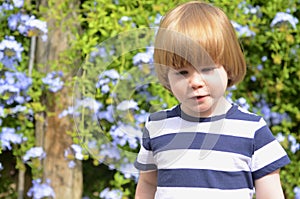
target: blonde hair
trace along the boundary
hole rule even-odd
[[[208,58],[209,56],[213,64],[223,65],[228,75],[228,87],[234,85],[243,80],[246,72],[246,66],[245,59],[243,54],[234,29],[230,21],[224,12],[218,8],[206,3],[195,1],[182,4],[167,13],[163,18],[156,36],[154,48],[154,59],[155,67],[158,78],[163,85],[165,87],[170,90],[167,74],[170,67],[176,69],[186,66],[188,64],[196,64],[209,62]]]

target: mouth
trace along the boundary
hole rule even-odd
[[[210,95],[202,95],[200,96],[195,96],[190,99],[198,100],[196,101],[202,100]]]

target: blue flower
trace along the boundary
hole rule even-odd
[[[33,186],[31,187],[27,193],[28,198],[29,197],[32,197],[34,199],[41,199],[46,197],[50,197],[55,198],[55,194],[53,189],[50,185],[50,180],[47,180],[46,183],[42,183],[41,179],[37,179],[32,181]]]
[[[267,61],[268,57],[266,56],[264,56],[260,59],[264,62]]]
[[[46,154],[43,149],[42,147],[34,147],[30,149],[29,149],[23,157],[23,161],[26,162],[32,158],[37,158],[41,159],[45,158]]]
[[[5,115],[4,109],[4,106],[1,106],[0,104],[0,117],[5,117],[6,113]]]
[[[243,108],[247,110],[251,107],[250,106],[245,98],[241,97],[242,98],[237,99],[236,103],[242,107]]]
[[[17,106],[10,109],[12,114],[15,114],[20,112],[24,112],[28,109],[27,108],[26,106],[18,105]]]
[[[74,168],[76,165],[76,161],[75,163],[74,159],[81,160],[85,159],[84,158],[83,152],[81,146],[80,146],[76,144],[72,144],[71,146],[64,151],[64,155],[66,159],[70,160],[68,164],[69,168]]]
[[[0,79],[0,94],[3,95],[7,93],[10,93],[10,97],[7,101],[6,99],[6,104],[11,104],[15,102],[22,104],[27,101],[31,100],[30,96],[27,96],[26,93],[28,89],[31,85],[32,83],[32,79],[28,77],[23,73],[19,72],[12,72],[6,71],[4,74],[4,79]]]
[[[255,78],[257,77],[253,75],[250,77],[251,81],[255,82],[257,79]]]
[[[298,143],[297,142],[297,141],[293,135],[288,135],[288,142],[289,140],[291,147],[290,145],[290,150],[294,153],[299,150],[300,150],[300,144]]]
[[[82,150],[81,146],[80,146],[76,144],[72,144],[71,147],[73,150],[75,154],[75,158],[78,160],[83,160],[83,157]]]
[[[15,64],[16,66],[18,61],[19,63],[22,59],[21,53],[22,53],[24,49],[23,48],[21,44],[22,43],[18,43],[13,36],[5,36],[5,39],[0,42],[0,62],[2,62],[5,67],[15,70]]]
[[[2,149],[7,150],[5,149],[11,150],[12,148],[11,144],[21,144],[23,140],[23,136],[19,134],[15,133],[15,129],[13,128],[6,127],[2,127],[2,131],[0,133],[0,140],[2,147]]]
[[[62,118],[68,115],[72,115],[74,112],[74,107],[69,107],[65,110],[63,110],[63,112],[59,114],[59,116],[57,117]]]
[[[16,8],[20,8],[23,7],[24,3],[24,0],[13,0],[13,3]]]
[[[263,70],[263,65],[261,64],[260,63],[257,67],[257,68],[259,71]]]
[[[76,108],[82,107],[87,108],[90,110],[92,110],[95,115],[97,113],[99,109],[103,107],[102,103],[101,103],[94,99],[89,97],[88,97],[86,98],[85,98],[81,100],[77,101],[76,106]]]
[[[131,109],[137,110],[139,109],[138,104],[138,103],[133,100],[125,100],[123,101],[119,104],[117,106],[117,110],[124,111]]]
[[[133,63],[134,65],[138,65],[142,63],[150,63],[152,61],[153,55],[151,53],[145,52],[140,52],[142,53],[137,53],[133,58]]]
[[[132,179],[137,180],[138,178],[138,173],[133,164],[131,163],[124,163],[126,164],[121,164],[120,169],[119,169],[122,174],[123,174],[125,178],[130,179]]]
[[[54,71],[49,73],[48,73],[46,77],[42,78],[42,82],[47,85],[48,85],[48,89],[52,92],[56,92],[62,89],[64,84],[64,83],[61,79],[61,78],[63,75],[63,73],[59,71],[59,72]]]
[[[35,16],[30,16],[26,14],[18,13],[17,14],[13,14],[8,17],[8,25],[10,29],[14,31],[17,30],[23,35],[28,37],[37,36],[41,35],[42,40],[45,41],[47,40],[47,36],[48,30],[46,22],[40,20],[35,18]]]
[[[112,70],[107,70],[102,73],[101,76],[102,77],[110,77],[108,78],[112,79],[116,80],[120,78],[120,76],[118,72],[114,69],[110,69]]]
[[[105,188],[100,194],[99,197],[103,199],[122,199],[123,193],[121,190],[115,189],[110,190],[109,188]]]
[[[3,11],[1,10],[13,10],[14,8],[12,4],[5,2],[4,3],[3,2],[1,6],[0,4],[0,10],[2,14]]]
[[[248,37],[255,36],[256,34],[255,32],[251,31],[247,25],[243,26],[234,21],[231,21],[231,22],[233,26],[237,32],[239,37]]]
[[[283,142],[285,140],[285,136],[283,136],[283,134],[281,132],[277,134],[276,137],[277,141],[279,142]]]
[[[47,24],[45,21],[40,21],[42,20],[37,19],[33,16],[31,16],[28,21],[25,22],[25,26],[29,29],[28,30],[27,36],[36,36],[42,34],[42,36],[41,37],[43,41],[46,41],[47,39],[47,35],[48,31]]]
[[[288,22],[293,26],[291,27],[296,28],[296,24],[299,22],[297,18],[292,15],[288,13],[282,12],[277,12],[275,16],[270,25],[272,27],[276,25],[277,24],[284,22]]]
[[[122,25],[123,25],[123,22],[127,22],[132,20],[132,18],[127,16],[122,16],[119,21],[119,24]]]
[[[71,160],[70,162],[69,160],[68,167],[72,169],[73,168],[76,166],[76,162],[73,160]]]
[[[110,143],[106,144],[102,144],[101,147],[99,154],[99,156],[102,158],[98,161],[103,162],[104,162],[106,158],[117,160],[119,160],[121,157],[120,151],[119,151],[118,147],[113,145]]]
[[[132,149],[136,149],[138,145],[138,139],[136,139],[142,135],[142,134],[141,130],[134,127],[130,125],[125,124],[121,124],[118,126],[113,126],[110,131],[110,135],[112,136],[114,145],[118,145],[123,146],[128,143],[130,148]]]
[[[150,114],[151,113],[146,112],[145,110],[141,110],[141,112],[137,114],[134,115],[135,120],[137,125],[138,126],[143,123],[145,123]]]
[[[114,106],[110,105],[106,107],[106,110],[98,112],[97,115],[98,118],[100,119],[104,119],[110,122],[111,123],[115,122],[114,121],[113,111],[113,107]]]
[[[295,187],[293,191],[294,191],[295,195],[295,198],[293,199],[300,199],[300,187]]]
[[[120,77],[120,74],[114,69],[110,69],[112,70],[107,70],[103,72],[103,73],[99,75],[98,79],[99,79],[97,83],[96,84],[96,88],[100,88],[102,93],[104,94],[108,93],[110,89],[109,84],[109,83],[113,83],[111,84],[115,85],[117,81]]]
[[[1,161],[0,164],[0,171],[4,169],[3,168]]]

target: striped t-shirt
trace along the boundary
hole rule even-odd
[[[157,170],[158,174],[157,179],[157,190],[155,196],[156,199],[195,199],[203,198],[211,199],[215,198],[246,199],[252,198],[254,191],[254,180],[258,179],[282,167],[290,162],[286,153],[279,143],[274,137],[262,117],[248,112],[234,104],[226,114],[208,118],[197,118],[189,116],[182,112],[179,105],[173,108],[155,113],[150,115],[143,131],[143,137],[140,151],[136,160],[135,165],[138,170],[145,171]]]

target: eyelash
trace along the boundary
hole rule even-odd
[[[217,68],[215,67],[208,67],[210,68],[205,68],[201,69],[201,73],[208,73],[214,70],[215,69]],[[182,75],[187,75],[189,72],[186,70],[181,70],[183,71],[179,71],[175,74]]]

